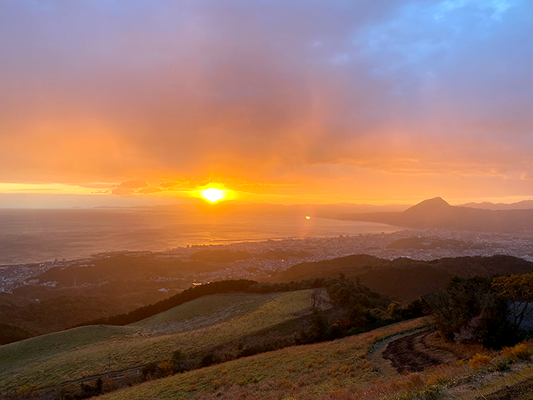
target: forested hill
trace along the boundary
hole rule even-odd
[[[362,283],[379,292],[404,300],[411,300],[435,290],[444,288],[453,276],[469,277],[478,276],[490,277],[500,275],[529,273],[533,271],[533,263],[516,257],[500,255],[488,257],[467,257],[445,258],[429,261],[414,260],[407,258],[399,258],[391,261],[368,255],[353,255],[334,259],[315,262],[307,262],[298,264],[273,276],[271,281],[276,282],[303,281],[301,280],[330,277],[337,277],[341,273],[352,279],[358,278]]]

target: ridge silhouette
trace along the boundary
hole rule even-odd
[[[324,217],[345,220],[374,222],[403,227],[416,228],[444,228],[479,231],[498,232],[509,232],[525,230],[533,230],[533,209],[492,210],[459,206],[452,206],[439,196],[421,202],[402,212],[357,213],[331,215],[320,215]]]

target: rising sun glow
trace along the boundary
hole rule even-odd
[[[226,191],[220,189],[214,188],[210,188],[201,191],[201,196],[206,200],[212,203],[215,203],[219,201],[224,199],[226,196]]]

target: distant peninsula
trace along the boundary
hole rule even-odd
[[[445,228],[478,231],[497,232],[510,232],[528,230],[533,230],[533,209],[523,209],[493,210],[450,205],[441,197],[426,200],[402,212],[351,213],[322,213],[320,217],[343,220],[362,221],[380,223],[402,227],[423,229],[428,228]]]

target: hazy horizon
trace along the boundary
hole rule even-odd
[[[306,214],[301,212],[281,213],[239,213],[173,212],[127,209],[67,209],[63,210],[0,210],[0,264],[15,264],[43,262],[58,259],[77,259],[108,251],[165,251],[179,246],[213,244],[224,244],[250,241],[254,242],[275,239],[317,237],[392,232],[405,229],[377,223],[345,221],[317,218],[305,219]]]

